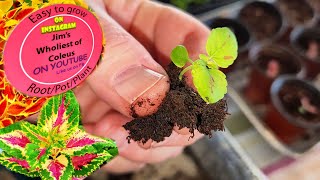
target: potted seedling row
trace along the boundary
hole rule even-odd
[[[314,79],[320,72],[320,29],[319,27],[307,28],[298,27],[292,32],[291,37],[291,43],[294,48],[299,52],[304,59],[305,65],[306,63],[307,73],[307,77],[311,79]]]
[[[243,107],[243,111],[249,110],[246,114],[253,114],[254,118],[248,115],[248,119],[253,122],[253,125],[259,123],[263,126],[256,128],[268,141],[275,138],[269,138],[270,134],[275,135],[274,129],[267,128],[264,123],[272,97],[270,91],[272,83],[280,76],[287,75],[302,79],[313,79],[319,71],[317,70],[317,50],[318,44],[313,41],[317,41],[318,35],[313,31],[318,31],[314,20],[320,17],[315,13],[316,5],[310,6],[310,2],[305,0],[295,1],[287,1],[279,0],[272,3],[265,1],[252,1],[246,2],[241,5],[230,6],[228,14],[228,8],[216,12],[211,18],[204,15],[205,23],[210,27],[226,26],[233,30],[238,37],[239,55],[235,64],[228,69],[229,83],[241,101],[237,102],[240,105],[244,103],[248,105],[249,109]],[[278,145],[282,142],[275,143],[269,142],[271,145],[287,155],[294,156],[291,152],[301,153],[295,146],[285,145],[281,149]],[[249,46],[242,46],[241,40],[248,36],[243,33],[240,35],[239,30],[241,26],[248,30],[250,38]],[[306,147],[310,148],[312,143],[308,144],[300,139],[295,138],[293,143],[297,143],[299,147]],[[248,61],[248,66],[239,66],[236,64]],[[243,56],[244,49],[248,48],[248,54]],[[306,45],[306,38],[312,42]],[[288,148],[286,152],[281,150]],[[309,65],[310,61],[315,64]],[[213,16],[217,14],[221,17]],[[283,129],[279,125],[278,129]],[[262,131],[260,127],[265,127]],[[299,2],[302,7],[298,6]]]
[[[310,27],[316,23],[317,16],[314,9],[310,5],[306,0],[292,0],[294,1],[286,0],[278,0],[274,3],[279,9],[281,13],[285,20],[286,31],[285,32],[282,39],[285,43],[290,43],[290,34],[295,27],[300,26]]]
[[[287,144],[293,143],[295,140],[303,138],[303,135],[320,127],[320,92],[312,84],[298,78],[290,76],[282,76],[277,79],[273,84],[271,90],[271,97],[272,101],[269,106],[267,114],[265,120],[265,122],[273,131],[279,138],[283,142]]]
[[[288,74],[294,75],[298,77],[304,77],[305,69],[301,59],[285,47],[279,45],[269,44],[264,44],[251,49],[250,54],[250,58],[252,66],[251,68],[251,72],[249,76],[249,81],[246,88],[244,93],[248,101],[254,104],[266,104],[270,101],[270,96],[269,92],[271,85],[275,79],[281,75]]]
[[[307,26],[313,24],[316,17],[316,14],[314,10],[306,0],[277,0],[276,3],[282,13],[286,18],[287,22],[290,27],[293,27],[301,25]]]

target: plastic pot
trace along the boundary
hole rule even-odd
[[[310,5],[315,11],[315,12],[319,14],[320,12],[320,1],[318,0],[307,0],[307,1]]]
[[[306,63],[307,73],[307,77],[308,77],[312,79],[316,77],[320,72],[320,27],[308,28],[297,27],[291,34],[291,38],[290,36],[292,46],[300,53],[300,55],[304,57],[305,65]]]
[[[292,76],[283,76],[275,80],[271,88],[271,97],[272,101],[269,106],[268,111],[266,115],[265,122],[268,127],[275,133],[282,142],[289,144],[294,142],[297,138],[301,138],[307,131],[312,131],[320,127],[320,92],[310,83]],[[302,103],[304,98],[308,98],[308,103],[312,105],[316,109],[316,113],[307,110],[303,109]]]
[[[276,3],[284,17],[286,18],[288,24],[292,27],[304,25],[305,26],[309,26],[313,24],[316,18],[316,14],[315,12],[307,1],[303,0],[277,0]]]
[[[272,4],[265,2],[259,1],[255,1],[246,4],[241,8],[237,16],[240,21],[248,27],[248,28],[252,33],[256,40],[260,41],[267,40],[273,40],[278,38],[284,31],[283,20],[281,15],[278,9]]]
[[[251,63],[252,68],[248,84],[245,90],[245,95],[248,101],[254,104],[267,104],[270,100],[270,96],[269,92],[271,85],[275,79],[281,75],[287,74],[292,75],[299,77],[305,77],[305,69],[303,64],[300,58],[294,54],[289,50],[283,46],[270,44],[261,44],[256,46],[250,50],[249,55]]]

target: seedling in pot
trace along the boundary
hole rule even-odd
[[[218,69],[221,68],[226,68],[233,64],[233,63],[237,57],[238,45],[237,40],[233,32],[228,28],[222,27],[224,28],[219,28],[213,29],[209,37],[207,42],[206,47],[207,54],[200,54],[198,59],[194,61],[189,57],[187,49],[181,45],[178,46],[172,51],[171,56],[172,62],[178,67],[183,69],[179,75],[179,79],[182,80],[183,75],[190,70],[192,74],[194,84],[199,94],[206,103],[215,103],[222,99],[227,92],[227,82],[225,74]],[[188,62],[192,65],[185,67]]]
[[[301,105],[298,110],[301,114],[305,114],[310,113],[315,115],[318,114],[318,111],[316,106],[312,105],[309,98],[308,97],[304,97],[300,99]]]

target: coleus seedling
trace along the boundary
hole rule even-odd
[[[190,70],[193,78],[193,82],[199,94],[205,102],[210,103],[215,103],[222,99],[227,92],[227,85],[228,85],[225,74],[218,69],[221,68],[226,68],[233,64],[238,54],[238,45],[237,40],[233,32],[229,28],[224,27],[218,28],[212,30],[210,35],[207,40],[206,49],[207,54],[200,54],[198,59],[194,61],[189,57],[187,49],[184,46],[180,45],[174,48],[171,54],[171,59],[174,64],[178,67],[183,69],[179,75],[180,81],[186,72]],[[186,66],[187,62],[191,63],[188,67],[184,68]]]
[[[115,142],[111,140],[90,135],[79,125],[80,119],[80,114],[79,105],[72,91],[70,91],[64,94],[56,96],[48,100],[42,108],[39,116],[37,126],[25,121],[22,121],[2,129],[0,129],[0,147],[2,150],[0,156],[0,163],[11,170],[25,175],[31,177],[40,177],[47,180],[66,180],[86,177],[96,170],[102,165],[117,155],[118,151]]]

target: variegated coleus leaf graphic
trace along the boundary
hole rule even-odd
[[[0,130],[0,147],[3,151],[3,157],[0,161],[0,163],[6,166],[12,170],[30,176],[39,176],[43,179],[64,180],[68,180],[74,178],[83,178],[89,175],[105,163],[111,160],[118,152],[115,142],[111,140],[94,136],[86,133],[83,127],[79,125],[80,114],[79,105],[73,92],[70,91],[62,95],[56,96],[47,101],[42,109],[39,117],[37,126],[25,121],[17,123]]]
[[[26,159],[29,165],[31,170],[38,170],[42,168],[42,165],[46,163],[50,156],[51,150],[50,148],[44,147],[40,147],[40,146],[36,144],[31,144],[31,143],[26,146]]]
[[[111,147],[110,148],[114,146],[114,142],[110,140],[101,138],[99,137],[93,136],[87,133],[83,130],[82,129],[78,129],[73,135],[73,136],[69,138],[66,142],[66,147],[63,152],[69,155],[79,154],[83,153],[84,154],[87,152],[91,152],[93,153],[98,152],[102,149],[107,147]]]
[[[58,140],[65,139],[75,132],[78,127],[80,120],[80,112],[79,105],[77,102],[76,98],[72,92],[68,92],[63,95],[59,95],[55,97],[50,99],[41,110],[40,117],[38,121],[38,127],[42,129],[49,134],[52,138],[56,138]]]
[[[79,177],[77,178],[85,177],[89,175],[97,169],[104,164],[109,161],[118,154],[118,150],[116,145],[114,141],[105,138],[101,138],[86,134],[83,130],[79,129],[78,133],[72,138],[68,140],[66,152],[67,154],[72,153],[71,159],[74,170],[74,177]]]
[[[104,148],[104,150],[99,153],[90,153],[90,151],[84,154],[82,152],[77,155],[77,152],[71,159],[74,170],[74,174],[73,177],[79,177],[77,178],[86,177],[89,175],[97,169],[98,169],[103,165],[109,161],[115,156],[119,153],[118,152],[116,145],[113,143],[112,145],[111,142],[109,147]]]

